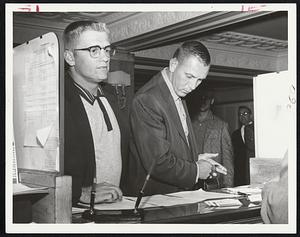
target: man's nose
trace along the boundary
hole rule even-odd
[[[104,61],[106,62],[109,61],[110,57],[106,54],[104,49],[101,49],[100,53],[100,57],[99,58]]]

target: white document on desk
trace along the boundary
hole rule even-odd
[[[173,193],[162,195],[156,195],[145,197],[141,200],[147,203],[149,203],[156,206],[169,206],[187,204],[196,203],[207,200],[211,200],[227,198],[234,198],[240,196],[236,194],[221,193],[215,192],[207,192],[201,189],[194,191],[185,191]]]
[[[243,193],[248,195],[248,197],[249,201],[253,203],[256,202],[260,202],[262,201],[262,197],[261,194],[262,190],[258,185],[257,187],[253,186],[252,187],[248,185],[243,185],[245,186],[240,186],[232,188],[226,188],[222,189],[226,192],[228,192],[234,194]]]
[[[146,196],[142,198],[139,208],[162,207],[196,203],[206,200],[218,199],[227,198],[234,198],[240,196],[235,194],[222,193],[212,192],[206,192],[201,189],[194,191],[186,191],[174,193],[158,195]],[[123,196],[123,199],[121,201],[113,203],[106,203],[96,204],[95,207],[96,210],[120,210],[133,209],[137,198],[135,197],[131,197]]]
[[[128,210],[132,209],[133,210],[135,206],[135,204],[137,197],[131,197],[123,196],[122,200],[120,201],[115,202],[111,203],[103,203],[95,204],[94,208],[97,210]],[[151,204],[141,201],[139,208],[141,208],[154,207]],[[87,204],[81,204],[80,202],[80,206],[83,206],[87,208],[90,206]]]
[[[29,194],[44,193],[48,193],[48,187],[30,187],[21,183],[17,183],[13,184],[13,195],[18,195]]]

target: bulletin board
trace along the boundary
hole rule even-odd
[[[18,168],[22,168],[46,171],[60,171],[59,153],[60,146],[59,131],[59,45],[57,36],[51,32],[26,42],[14,48],[13,53],[13,118],[15,143],[17,162]]]

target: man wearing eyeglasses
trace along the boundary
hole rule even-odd
[[[232,133],[232,142],[234,153],[234,185],[236,186],[249,184],[250,182],[249,158],[254,156],[254,126],[252,118],[252,113],[250,108],[246,106],[240,106],[238,109],[238,114],[239,120],[241,127]]]
[[[120,130],[114,113],[108,101],[104,96],[100,83],[107,78],[110,60],[114,53],[114,48],[110,45],[109,36],[109,31],[104,23],[89,21],[78,21],[67,26],[64,32],[64,56],[67,67],[65,74],[65,110],[64,131],[65,135],[64,154],[64,166],[65,175],[72,175],[72,201],[74,206],[77,202],[90,203],[92,186],[95,193],[95,202],[112,202],[122,198],[122,193],[119,187],[122,166],[121,157]]]

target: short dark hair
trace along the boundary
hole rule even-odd
[[[252,112],[250,108],[246,106],[239,106],[238,109],[239,112],[241,109],[246,109],[251,115],[252,113]]]
[[[77,40],[84,31],[89,30],[93,30],[101,32],[105,32],[109,35],[110,32],[106,26],[106,24],[101,22],[91,21],[86,20],[84,21],[77,21],[70,24],[65,28],[63,35],[65,49],[72,49]]]
[[[209,66],[211,61],[210,53],[209,52],[207,48],[201,43],[197,41],[186,41],[176,50],[172,58],[176,58],[179,61],[181,61],[188,56],[192,55],[197,57],[200,61],[204,63],[205,66]]]

